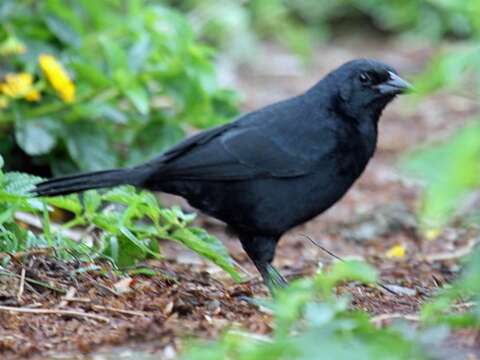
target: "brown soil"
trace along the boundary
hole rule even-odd
[[[55,314],[19,313],[0,310],[0,355],[3,359],[24,357],[74,359],[78,358],[113,359],[122,356],[133,358],[174,358],[184,338],[192,337],[215,338],[225,327],[240,326],[254,333],[267,334],[271,331],[271,316],[242,301],[242,296],[266,297],[266,291],[237,241],[226,236],[222,225],[202,216],[198,222],[224,241],[235,258],[251,275],[251,281],[238,286],[221,271],[180,246],[167,242],[161,244],[166,260],[150,262],[150,266],[158,271],[154,277],[139,276],[119,277],[106,265],[99,270],[81,272],[87,264],[59,263],[46,256],[36,255],[27,256],[22,263],[13,262],[8,266],[9,276],[0,276],[0,305],[33,309],[71,310],[78,313]],[[364,175],[344,199],[323,215],[292,231],[283,238],[277,252],[276,265],[289,279],[312,274],[320,263],[327,265],[334,259],[305,238],[304,233],[338,256],[362,258],[377,268],[385,285],[395,287],[396,295],[384,290],[351,284],[338,290],[352,293],[354,306],[376,315],[396,313],[414,315],[424,301],[446,282],[451,281],[459,271],[458,258],[430,261],[431,254],[449,254],[468,246],[473,236],[470,231],[458,228],[447,229],[436,241],[428,241],[418,232],[415,211],[419,196],[419,188],[399,173],[397,165],[400,155],[424,142],[442,138],[462,125],[477,110],[473,101],[451,94],[438,94],[417,104],[407,98],[398,99],[385,113],[381,121],[379,149]],[[234,73],[230,79],[246,96],[245,111],[302,91],[327,71],[346,60],[360,56],[377,57],[390,63],[407,76],[419,71],[433,51],[422,44],[393,42],[382,39],[369,43],[338,39],[335,44],[322,46],[306,71],[299,65],[296,59],[275,47],[266,45],[257,55],[259,59],[253,67]],[[470,330],[452,337],[452,346],[460,344],[467,354],[474,356],[478,335]],[[28,278],[36,279],[69,293],[70,300],[65,300],[65,294],[27,281],[21,297],[19,284],[22,268]],[[404,258],[392,259],[385,256],[386,250],[399,243],[407,250]]]

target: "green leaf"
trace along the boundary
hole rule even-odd
[[[240,281],[241,279],[234,265],[233,259],[229,256],[227,251],[219,240],[205,232],[203,229],[194,229],[180,228],[172,233],[171,239],[180,242],[188,248],[210,260],[231,275],[236,281]]]
[[[129,49],[128,56],[128,62],[129,68],[133,73],[137,73],[143,68],[150,53],[151,49],[151,42],[148,33],[144,33],[142,37],[134,43],[134,45]]]
[[[66,143],[68,151],[71,157],[82,171],[94,171],[117,167],[117,158],[109,141],[108,134],[100,128],[89,123],[83,122],[79,122],[66,127]]]
[[[88,215],[93,216],[94,214],[98,209],[101,203],[101,197],[95,190],[91,190],[83,193],[83,201],[85,209],[85,211]]]
[[[149,113],[150,106],[149,105],[149,97],[148,93],[145,88],[138,84],[133,85],[128,87],[125,91],[128,98],[136,108],[140,114],[145,115]]]
[[[9,172],[3,175],[2,182],[2,190],[8,193],[22,196],[27,195],[28,191],[33,189],[35,184],[42,180],[40,177],[35,176],[23,173],[15,172]]]
[[[93,87],[101,88],[113,85],[112,84],[112,81],[102,72],[97,67],[92,64],[89,64],[84,58],[79,61],[73,61],[70,65],[75,72],[77,77],[77,81],[83,81],[90,84]]]
[[[71,212],[79,216],[82,212],[82,206],[77,195],[72,195],[68,196],[64,196],[48,197],[43,200],[48,204]]]
[[[315,279],[315,284],[324,296],[331,296],[331,293],[335,286],[343,282],[350,281],[357,281],[368,284],[376,283],[377,279],[377,274],[376,270],[366,263],[359,261],[340,261],[335,263],[328,273],[319,273]]]
[[[131,275],[144,275],[150,277],[156,276],[159,273],[155,270],[150,268],[141,267],[143,268],[138,268],[131,270],[130,270],[127,272]]]
[[[127,57],[124,49],[120,45],[117,41],[112,41],[114,40],[109,38],[105,36],[100,39],[100,43],[102,47],[108,64],[110,69],[110,72],[114,74],[118,71],[126,71],[128,67]]]
[[[146,125],[143,129],[138,132],[133,142],[126,161],[126,165],[135,165],[152,158],[163,152],[184,137],[184,131],[179,125],[160,121],[152,121]]]
[[[45,17],[45,21],[48,27],[53,34],[61,41],[66,45],[77,48],[81,46],[82,40],[80,36],[65,22],[55,16],[51,15]]]
[[[53,119],[49,118],[42,118],[40,119],[34,119],[23,121],[17,121],[15,125],[15,135],[18,145],[28,154],[33,156],[46,154],[54,148],[57,142],[56,128],[57,130],[58,128],[55,124]]]
[[[422,224],[435,227],[440,227],[445,225],[468,194],[480,185],[480,160],[480,141],[480,123],[475,121],[444,142],[427,147],[410,155],[404,163],[402,167],[412,175],[419,178],[425,182],[426,186],[420,211],[420,217]],[[443,159],[439,163],[438,159]]]
[[[152,250],[151,249],[144,241],[139,239],[127,228],[123,226],[121,226],[119,230],[125,237],[143,251],[149,254],[155,258],[160,259],[161,257],[159,253]]]

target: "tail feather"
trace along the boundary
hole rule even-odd
[[[136,185],[136,179],[131,169],[114,169],[94,172],[84,173],[57,178],[38,183],[32,191],[37,196],[48,196],[63,195],[93,189],[129,184]]]

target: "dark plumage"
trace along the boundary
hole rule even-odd
[[[353,60],[331,72],[304,94],[268,106],[242,116],[233,122],[194,135],[154,159],[136,167],[69,176],[39,183],[34,191],[39,196],[61,195],[89,189],[129,184],[155,191],[171,193],[185,197],[190,204],[211,216],[223,221],[238,234],[244,248],[260,272],[269,287],[287,284],[271,264],[278,240],[286,231],[325,211],[342,197],[364,170],[376,147],[378,121],[384,107],[397,95],[410,87],[390,66],[371,60]]]

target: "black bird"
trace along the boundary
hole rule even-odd
[[[406,91],[411,86],[399,77],[392,67],[374,60],[357,59],[343,65],[328,74],[305,93],[244,115],[230,123],[204,131],[184,140],[156,158],[136,167],[86,173],[54,179],[39,183],[33,191],[38,196],[62,195],[92,189],[128,184],[154,191],[159,191],[182,196],[194,207],[226,223],[238,236],[246,252],[256,266],[270,290],[287,284],[285,280],[272,265],[277,242],[286,231],[322,213],[340,199],[364,170],[376,147],[378,122],[383,109],[397,95]]]

